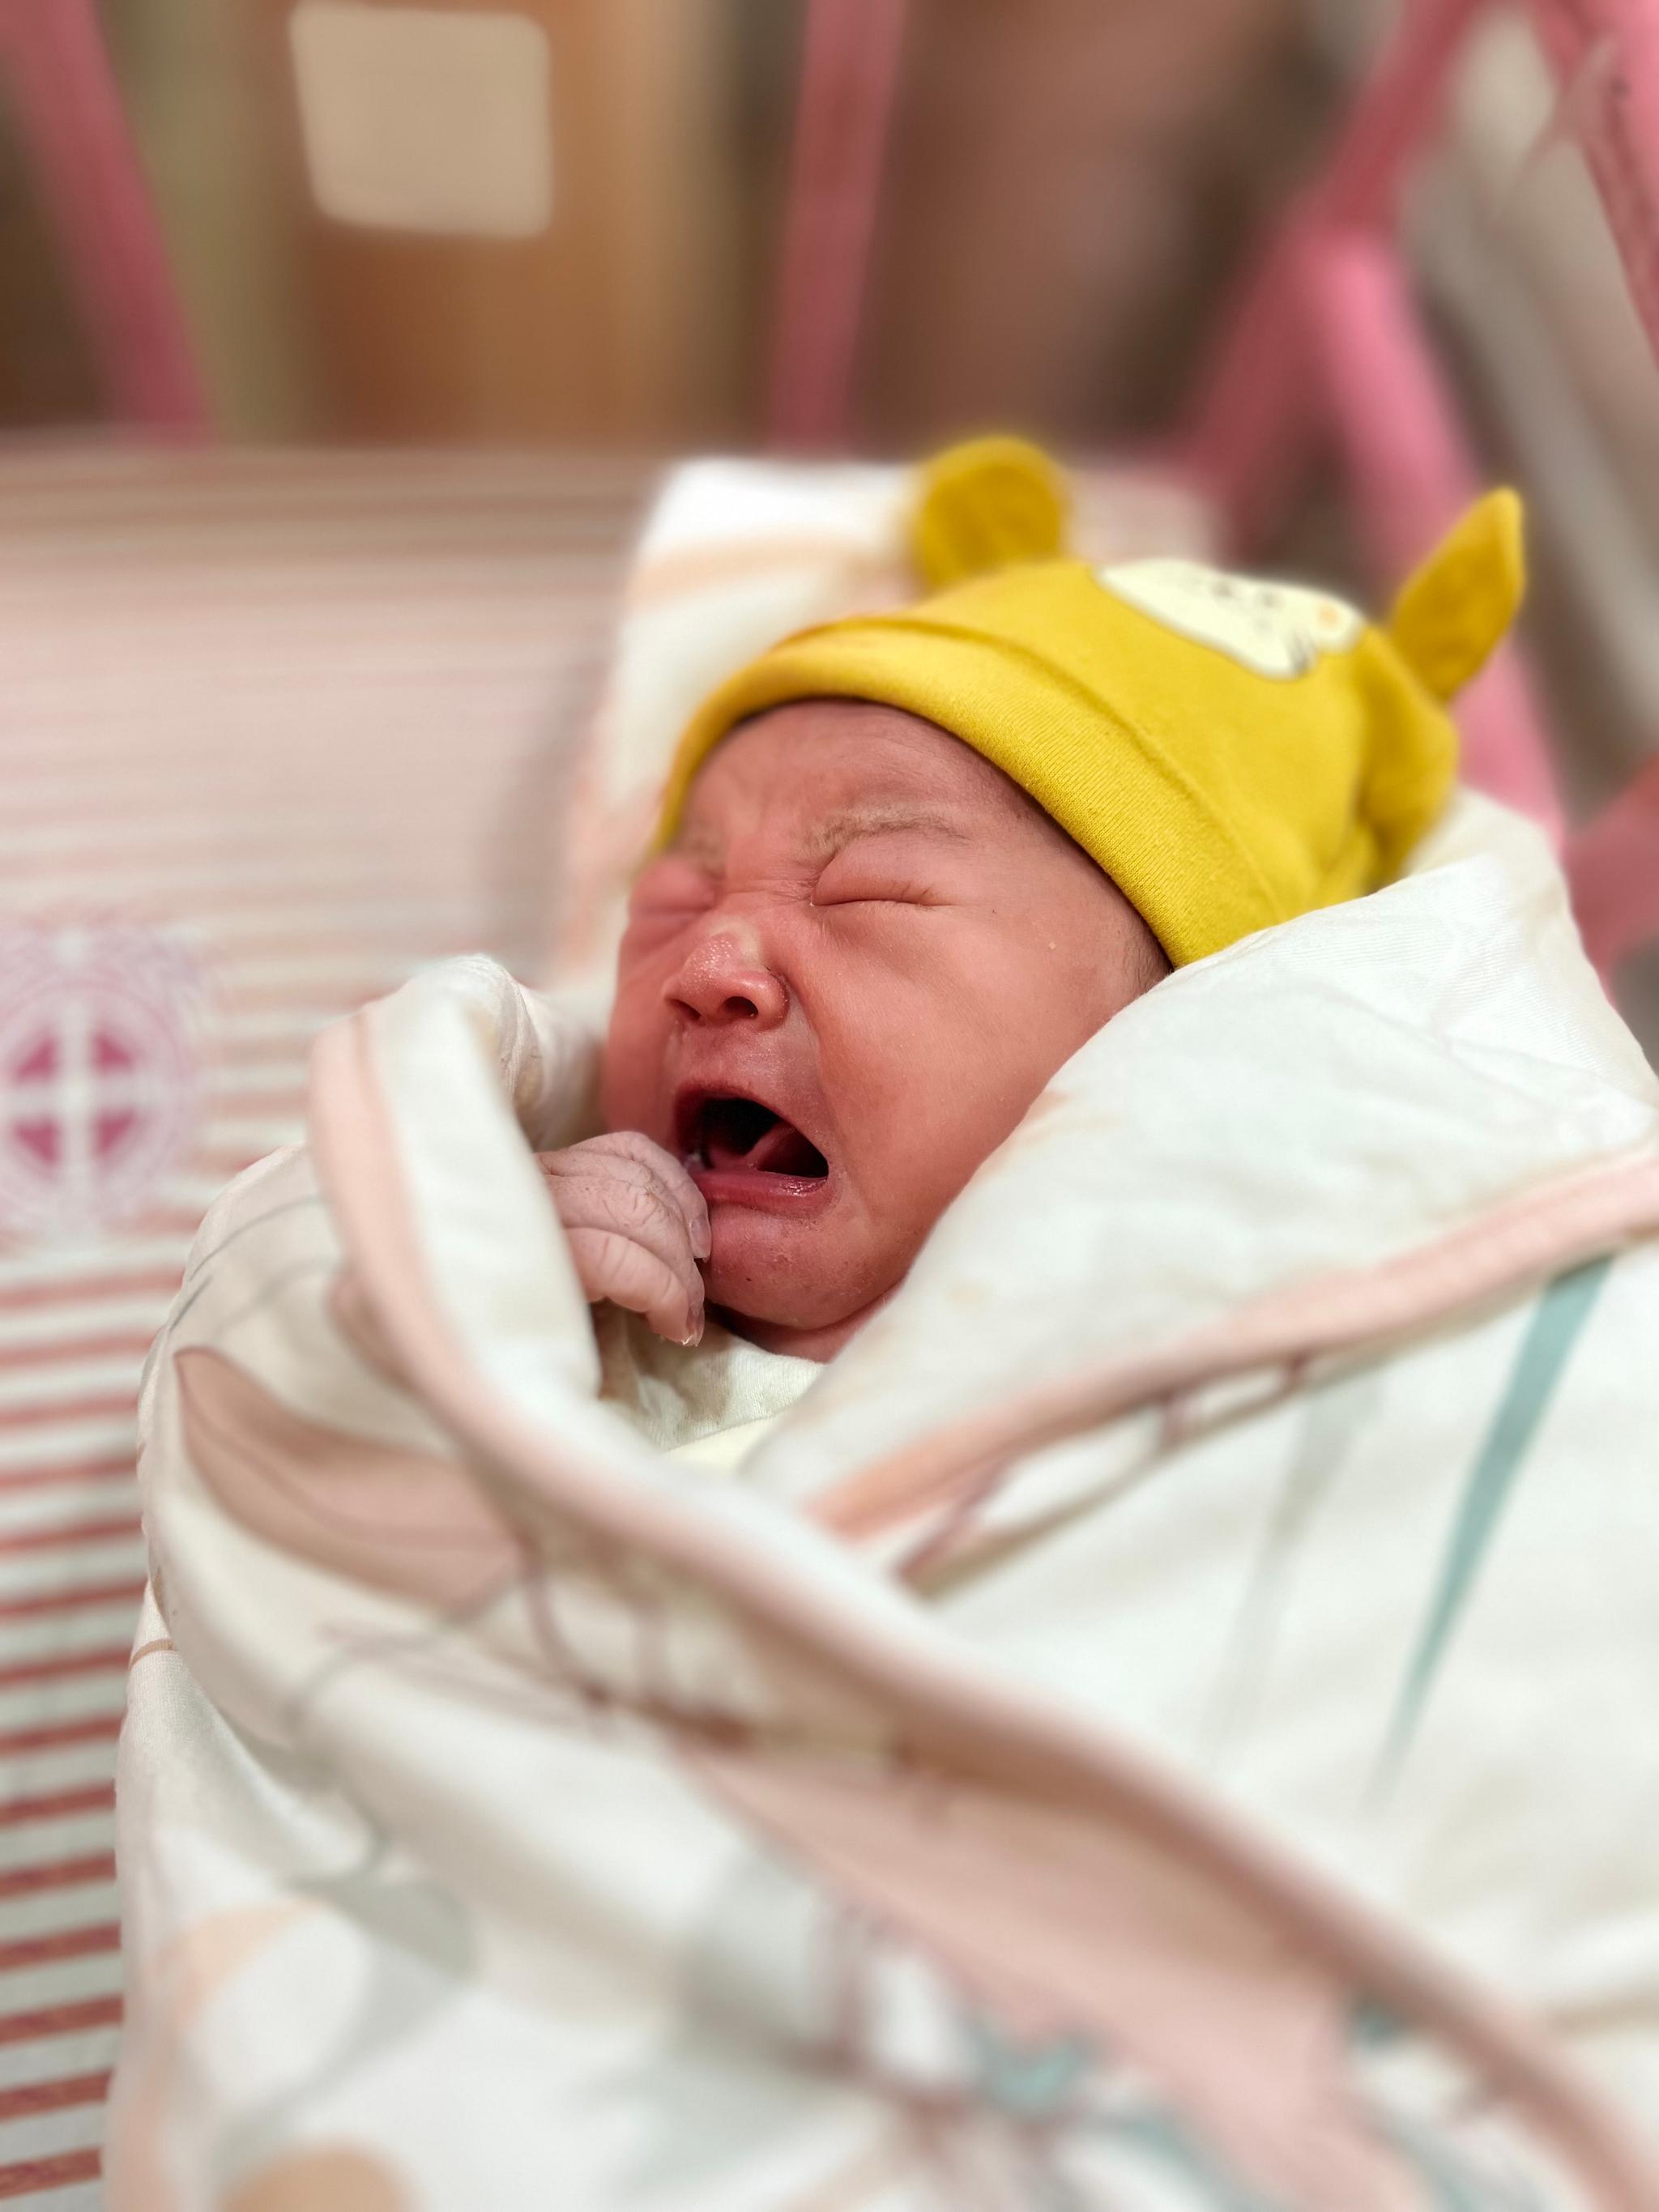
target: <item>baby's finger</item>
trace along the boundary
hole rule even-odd
[[[659,1169],[631,1154],[611,1149],[605,1139],[589,1140],[559,1152],[538,1155],[538,1163],[550,1181],[602,1177],[656,1194],[683,1219],[686,1210],[678,1183]]]
[[[700,1259],[708,1258],[710,1249],[708,1209],[701,1192],[681,1161],[662,1146],[637,1131],[616,1131],[594,1139],[572,1151],[599,1152],[644,1169],[665,1191],[682,1212],[690,1232],[694,1253]]]
[[[612,1231],[580,1227],[568,1232],[573,1255],[590,1300],[606,1299],[642,1316],[653,1330],[672,1341],[690,1346],[700,1340],[704,1316],[701,1294],[693,1304],[680,1277],[643,1246]]]
[[[617,1176],[615,1162],[596,1162],[589,1174],[563,1173],[549,1180],[555,1206],[568,1231],[580,1228],[613,1231],[644,1246],[684,1282],[688,1297],[699,1297],[702,1294],[687,1225],[678,1208],[651,1182],[629,1182]]]

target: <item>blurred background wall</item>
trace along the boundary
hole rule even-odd
[[[218,440],[234,444],[580,449],[642,455],[764,444],[806,0],[97,0],[184,303]],[[1398,15],[1396,0],[909,0],[870,258],[850,444],[902,454],[988,426],[1019,428],[1076,453],[1155,445],[1180,425],[1240,274],[1322,154]],[[1624,785],[1659,737],[1659,383],[1591,184],[1521,9],[1492,8],[1460,66],[1443,149],[1413,178],[1408,233],[1443,364],[1492,476],[1513,475],[1532,501],[1535,588],[1528,629],[1540,660],[1569,801],[1582,816]],[[105,404],[0,79],[0,429],[61,430],[97,422]],[[1340,488],[1314,478],[1264,556],[1359,584]]]
[[[104,0],[105,25],[177,266],[220,427],[233,438],[604,442],[651,448],[757,439],[804,11],[802,0],[447,0],[441,6],[371,0]],[[1261,218],[1311,155],[1340,80],[1317,27],[1295,0],[918,0],[910,14],[874,270],[862,384],[866,441],[898,448],[996,419],[1086,442],[1164,421],[1224,278]],[[97,402],[14,146],[0,140],[0,420],[22,425],[87,417]],[[512,123],[478,139],[468,116],[490,115],[489,41],[507,23],[519,35],[495,59],[519,91]],[[532,168],[542,137],[546,196],[513,204],[514,160]],[[382,177],[330,174],[331,136]],[[422,14],[460,33],[435,57],[420,48]]]
[[[293,439],[540,441],[577,438],[653,445],[735,427],[742,286],[734,194],[741,166],[730,0],[531,0],[509,10],[471,0],[436,8],[309,5],[300,0],[111,0],[107,24],[223,427],[235,436]]]

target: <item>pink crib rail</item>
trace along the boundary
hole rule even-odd
[[[1450,71],[1483,0],[1413,0],[1390,51],[1358,99],[1325,173],[1304,194],[1244,289],[1194,422],[1190,458],[1244,547],[1260,539],[1291,493],[1299,470],[1320,441],[1334,446],[1350,483],[1358,534],[1382,585],[1396,580],[1445,527],[1478,485],[1477,466],[1394,240],[1396,195],[1412,160],[1436,130]],[[1598,186],[1637,307],[1659,358],[1659,15],[1648,0],[1532,0],[1537,33],[1561,86],[1558,126],[1576,137]],[[1659,811],[1646,775],[1598,822],[1565,841],[1567,866],[1587,944],[1604,974],[1659,930]],[[1562,841],[1564,830],[1542,715],[1522,650],[1506,647],[1459,708],[1469,780],[1528,812]],[[1309,358],[1316,365],[1312,409],[1306,381]]]
[[[186,327],[137,151],[120,104],[91,0],[0,0],[0,76],[33,167],[38,185],[83,315],[112,410],[125,423],[173,434],[204,429],[209,413]]]
[[[793,170],[781,262],[770,404],[772,442],[787,449],[818,449],[845,441],[852,418],[854,384],[884,161],[899,73],[908,0],[810,0],[794,136]]]
[[[1242,285],[1186,440],[1188,463],[1219,504],[1236,544],[1247,548],[1262,538],[1326,428],[1310,407],[1304,360],[1306,277],[1331,240],[1357,231],[1382,240],[1391,236],[1399,188],[1420,145],[1437,119],[1449,69],[1484,0],[1413,0],[1394,43],[1359,94],[1322,173],[1305,187]]]
[[[1388,582],[1404,575],[1480,492],[1480,481],[1452,399],[1422,328],[1399,257],[1387,240],[1362,230],[1334,228],[1310,240],[1304,271],[1304,308],[1328,418],[1346,464],[1357,533],[1374,574]],[[1470,781],[1537,819],[1559,843],[1565,829],[1552,772],[1545,725],[1523,653],[1505,648],[1457,701],[1464,774]]]
[[[1218,504],[1235,548],[1246,554],[1266,535],[1316,452],[1333,453],[1350,492],[1357,535],[1381,590],[1389,589],[1426,552],[1478,491],[1481,477],[1463,424],[1442,373],[1395,239],[1395,202],[1413,155],[1437,124],[1449,73],[1481,0],[1419,0],[1407,10],[1394,46],[1359,96],[1322,174],[1306,188],[1243,293],[1192,427],[1189,464]],[[1458,708],[1468,779],[1531,815],[1559,842],[1564,829],[1542,718],[1522,650],[1507,644]]]
[[[1597,185],[1621,258],[1633,304],[1659,359],[1659,13],[1650,0],[1531,0],[1532,20],[1562,89],[1561,122],[1577,142]]]
[[[1624,959],[1659,937],[1659,760],[1639,773],[1620,795],[1571,842],[1566,858],[1575,908],[1588,951],[1603,975],[1611,974]]]

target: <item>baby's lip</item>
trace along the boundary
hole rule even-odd
[[[678,1153],[710,1202],[720,1198],[751,1202],[826,1195],[831,1171],[829,1158],[795,1118],[753,1089],[699,1084],[683,1087],[676,1097],[673,1118],[675,1142]]]

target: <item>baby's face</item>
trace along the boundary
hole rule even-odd
[[[1014,784],[965,744],[908,714],[862,702],[811,701],[771,711],[727,738],[695,781],[674,846],[645,869],[632,900],[605,1063],[602,1106],[610,1128],[641,1130],[687,1162],[708,1202],[713,1227],[707,1298],[743,1334],[771,1348],[827,1358],[901,1281],[939,1215],[1073,1052],[1168,966],[1145,924],[1107,878]]]

